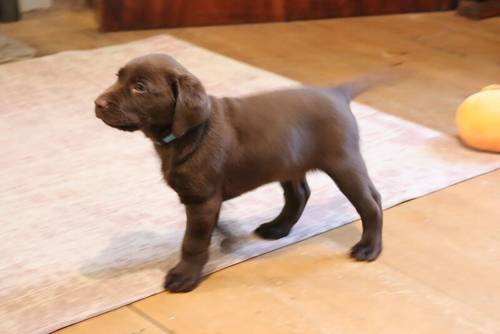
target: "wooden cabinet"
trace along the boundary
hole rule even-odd
[[[404,13],[413,12],[448,10],[456,8],[457,0],[98,0],[97,5],[99,24],[102,31],[130,30],[139,29],[191,26],[231,24],[318,19],[327,18]]]

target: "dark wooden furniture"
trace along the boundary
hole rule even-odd
[[[154,28],[230,24],[302,20],[371,15],[448,10],[455,9],[458,0],[312,0],[139,0],[97,0],[97,6],[99,26],[102,31],[130,30]]]
[[[457,11],[460,15],[473,19],[483,19],[498,16],[500,16],[500,0],[462,0],[459,5]]]

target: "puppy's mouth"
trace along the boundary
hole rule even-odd
[[[136,131],[140,129],[137,125],[115,125],[111,127],[113,127],[123,131],[132,132]]]
[[[136,131],[140,129],[139,126],[138,126],[134,124],[113,124],[103,119],[102,120],[103,122],[109,126],[120,130],[125,131],[131,132]]]
[[[100,119],[107,125],[114,128],[124,131],[132,132],[133,131],[139,130],[140,128],[138,125],[134,124],[126,124],[120,123],[120,124],[107,121],[102,115],[102,113],[98,110],[96,110],[96,117]]]

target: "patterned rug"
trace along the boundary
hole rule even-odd
[[[184,227],[183,209],[174,193],[164,185],[151,143],[139,133],[124,133],[111,129],[93,116],[93,99],[111,83],[118,68],[133,57],[152,52],[170,53],[201,79],[211,94],[232,96],[298,84],[293,81],[213,53],[168,36],[159,36],[127,44],[88,51],[65,52],[55,55],[0,66],[0,146],[3,150],[0,159],[0,333],[42,333],[51,331],[161,291],[165,271],[176,262]],[[354,102],[353,111],[360,124],[363,152],[371,175],[384,200],[386,208],[500,167],[500,156],[466,150],[454,139],[429,129],[394,117]],[[354,210],[329,179],[319,172],[308,175],[312,195],[303,216],[289,237],[276,241],[264,241],[253,236],[251,230],[278,213],[283,203],[280,186],[271,184],[224,204],[220,223],[234,237],[229,241],[215,235],[206,274],[340,226],[359,218]]]

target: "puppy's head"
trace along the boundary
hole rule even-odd
[[[210,111],[208,98],[200,81],[170,56],[162,54],[153,54],[133,59],[118,71],[116,82],[99,96],[95,101],[95,115],[108,125],[121,130],[132,131],[143,129],[155,129],[161,131],[168,130],[177,137],[181,137],[191,128],[202,123],[208,119]]]

